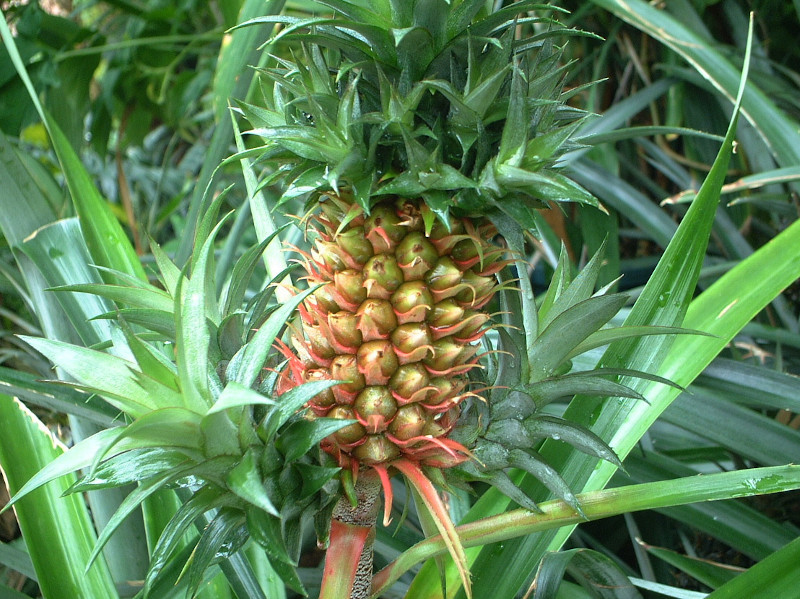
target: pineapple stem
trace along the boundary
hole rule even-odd
[[[340,498],[332,513],[331,542],[327,554],[320,595],[320,599],[367,599],[370,594],[373,572],[373,547],[381,484],[380,479],[374,471],[370,470],[361,473],[355,484],[355,491],[357,502],[355,508],[346,497]]]

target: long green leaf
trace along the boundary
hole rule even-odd
[[[707,599],[739,599],[745,597],[791,597],[796,595],[800,582],[800,568],[796,567],[800,559],[800,538],[798,538],[763,560],[733,580],[725,584],[709,595]]]
[[[36,376],[20,371],[0,366],[0,391],[8,395],[14,396],[29,404],[35,405],[60,412],[76,415],[90,422],[106,427],[113,426],[115,420],[119,414],[115,409],[95,396],[90,397],[68,388],[53,384],[41,382]]]
[[[800,465],[785,465],[676,479],[583,493],[578,496],[586,520],[594,520],[631,512],[757,495],[790,491],[800,488]],[[471,547],[504,541],[517,537],[565,527],[569,528],[585,520],[562,500],[552,500],[539,504],[541,513],[520,509],[455,527],[464,547]],[[422,541],[406,552],[376,575],[372,596],[378,595],[413,565],[449,551],[446,541],[439,536]],[[409,597],[420,597],[411,593]]]
[[[762,559],[793,539],[795,535],[790,529],[743,502],[715,502],[660,508],[659,511],[670,518],[709,535],[754,560]],[[638,483],[645,483],[696,476],[698,471],[664,455],[648,451],[643,456],[633,453],[626,460],[625,464],[631,481]]]
[[[57,364],[77,380],[83,387],[100,393],[110,404],[134,417],[139,417],[161,407],[168,407],[182,405],[183,399],[176,391],[137,371],[134,363],[122,359],[102,352],[47,339],[24,337],[28,344]]]
[[[262,242],[271,237],[278,230],[272,216],[264,189],[259,189],[256,176],[250,158],[242,157],[240,162],[248,194],[250,206],[258,241]],[[273,280],[277,274],[285,270],[287,265],[278,239],[273,239],[267,246],[263,254],[263,258],[269,279]],[[237,150],[241,153],[245,148],[240,132],[232,114],[231,117],[237,145]],[[279,299],[284,302],[289,296],[288,289],[280,286],[277,291]],[[291,285],[291,276],[286,276],[286,282]]]
[[[228,378],[248,387],[253,384],[261,371],[278,333],[285,327],[297,307],[314,289],[309,289],[293,297],[287,302],[281,305],[258,330],[249,343],[244,346],[233,358],[228,367]]]
[[[669,549],[641,543],[648,553],[657,557],[713,589],[717,588],[734,578],[739,572],[739,568],[728,567],[721,563],[715,563],[709,560],[688,556]]]
[[[245,98],[252,81],[253,71],[248,65],[260,64],[261,51],[253,50],[258,40],[267,38],[270,33],[269,28],[248,27],[235,29],[225,37],[218,61],[213,83],[216,126],[192,195],[190,202],[186,229],[183,233],[177,253],[176,260],[181,265],[187,260],[193,247],[194,233],[197,224],[207,205],[206,190],[212,181],[215,170],[228,153],[233,128],[230,120],[224,113],[227,109],[230,98]],[[243,23],[258,16],[276,14],[282,10],[286,0],[244,0],[239,11],[238,23]]]
[[[665,11],[641,0],[592,0],[593,3],[611,12],[667,46],[686,60],[716,89],[734,104],[740,79],[738,70],[711,40],[704,38]],[[741,112],[759,133],[781,166],[790,167],[800,163],[800,134],[797,121],[792,120],[762,91],[752,81],[748,83],[741,102]]]
[[[64,173],[87,246],[95,264],[146,280],[146,275],[130,241],[106,201],[97,189],[75,151],[71,146],[59,127],[54,121],[45,117],[44,121],[48,126],[52,141]],[[108,276],[109,283],[114,281],[113,276]]]
[[[0,20],[0,34],[12,61],[50,135],[53,146],[62,168],[83,231],[87,246],[96,264],[124,272],[146,280],[146,275],[132,246],[119,223],[96,187],[72,146],[58,125],[43,109],[14,42],[14,39],[4,18]]]
[[[20,500],[15,507],[18,520],[37,574],[39,584],[44,596],[50,599],[73,599],[77,597],[90,597],[100,599],[115,599],[119,596],[104,561],[99,561],[84,575],[84,567],[95,539],[95,534],[85,505],[79,496],[60,497],[74,481],[74,477],[65,477],[41,488]],[[42,423],[19,401],[0,394],[0,420],[4,429],[0,437],[0,460],[11,494],[16,493],[26,480],[63,453],[63,449],[53,438]]]
[[[84,243],[79,224],[75,218],[55,222],[39,229],[26,239],[20,247],[37,267],[51,287],[80,283],[100,283],[98,272],[89,266],[91,259]],[[112,305],[101,297],[64,291],[54,295],[81,338],[82,343],[88,346],[111,340],[112,335],[110,322],[91,319],[110,310]]]

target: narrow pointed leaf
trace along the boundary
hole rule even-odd
[[[730,566],[723,563],[715,562],[710,559],[704,559],[682,554],[667,548],[649,545],[639,541],[640,545],[644,547],[648,553],[664,561],[672,566],[713,589],[718,588],[741,573],[741,568]]]
[[[227,409],[240,407],[250,405],[275,405],[275,400],[260,393],[233,381],[226,385],[216,402],[208,409],[207,414],[211,414],[218,413]]]
[[[254,452],[249,449],[236,467],[232,469],[227,479],[229,487],[236,495],[268,513],[277,517],[279,513],[267,493],[262,481],[263,477],[258,466]]]
[[[221,502],[221,490],[209,487],[204,487],[184,502],[164,529],[153,552],[150,569],[145,580],[145,594],[155,584],[160,573],[167,563],[169,557],[180,545],[191,526],[203,513],[219,506]]]
[[[41,488],[41,485],[75,469],[67,466],[53,476],[42,476],[42,472],[65,455],[64,450],[35,416],[17,400],[0,394],[0,421],[15,434],[0,434],[0,461],[10,493],[14,496],[16,514],[37,576],[40,589],[49,599],[71,599],[75,597],[95,597],[99,599],[117,599],[118,595],[105,562],[97,562],[85,576],[83,570],[95,538],[95,533],[85,504],[80,496],[61,497],[62,493],[74,482],[74,477],[70,476]],[[60,470],[62,463],[53,470]]]
[[[118,411],[96,396],[87,396],[68,387],[40,381],[36,376],[21,371],[8,368],[0,367],[0,391],[7,395],[16,396],[28,404],[78,416],[85,420],[104,427],[113,426],[114,422],[119,415]]]
[[[138,418],[130,424],[115,431],[117,435],[95,454],[90,472],[94,471],[102,459],[109,455],[115,455],[131,449],[152,448],[174,448],[181,451],[191,458],[199,460],[203,456],[200,445],[201,441],[200,415],[180,407],[172,407],[152,411]]]
[[[543,405],[561,397],[570,397],[578,394],[591,396],[595,395],[625,397],[644,399],[638,392],[632,390],[624,385],[595,376],[583,376],[565,375],[567,376],[544,380],[523,389],[532,397],[537,405]]]
[[[228,555],[233,556],[241,547],[246,540],[246,530],[244,526],[244,516],[239,511],[222,508],[204,529],[188,563],[182,573],[188,577],[189,587],[194,595],[198,588],[208,567]],[[247,593],[246,597],[256,597],[254,593]]]
[[[316,395],[340,382],[335,380],[324,380],[305,383],[293,388],[280,396],[274,409],[269,412],[263,424],[263,438],[268,441],[272,439],[282,425]]]
[[[561,418],[544,414],[539,414],[524,421],[525,427],[530,434],[536,437],[545,437],[566,442],[584,452],[610,462],[619,468],[622,468],[622,464],[616,454],[602,439],[586,428]]]
[[[162,488],[171,480],[179,478],[182,471],[188,470],[187,466],[166,471],[138,486],[129,493],[122,502],[117,510],[109,520],[97,540],[86,565],[86,570],[88,570],[100,554],[103,548],[125,519],[149,497]]]
[[[142,375],[136,371],[133,363],[105,353],[47,339],[24,337],[25,341],[53,362],[57,364],[84,386],[98,391],[110,404],[134,417],[139,417],[162,406],[181,405],[183,401],[175,391],[151,379],[152,385],[150,389],[145,389],[142,385]]]
[[[586,549],[574,549],[569,551],[548,553],[541,561],[534,581],[535,591],[531,599],[548,599],[556,596],[568,565],[572,562],[574,567],[571,573],[583,587],[587,588],[600,599],[641,599],[642,595],[638,592],[618,565],[609,557],[598,552]]]
[[[306,453],[326,437],[340,429],[355,422],[354,420],[326,418],[317,418],[313,420],[299,420],[289,425],[279,438],[277,444],[278,449],[283,451],[287,462],[295,461]]]
[[[800,583],[800,570],[796,566],[800,557],[800,538],[797,538],[782,548],[760,562],[733,580],[723,585],[709,595],[707,599],[737,599],[741,597],[788,597],[795,593]]]
[[[194,259],[192,275],[185,287],[185,295],[178,292],[174,301],[177,337],[176,342],[178,372],[186,406],[199,412],[205,411],[214,402],[209,382],[209,355],[210,333],[207,319],[214,314],[214,290],[209,294],[208,282],[212,276],[213,262],[211,255],[216,235],[225,220],[223,220],[209,234]]]
[[[277,336],[290,319],[296,308],[314,289],[309,289],[293,297],[287,302],[282,304],[257,331],[249,343],[242,348],[232,359],[228,369],[228,380],[234,380],[246,387],[252,386],[262,369],[268,355]]]
[[[60,453],[39,470],[22,485],[17,490],[3,510],[8,509],[19,499],[45,484],[66,475],[91,465],[97,452],[104,450],[107,445],[115,440],[120,433],[119,429],[106,429],[77,443],[68,451]]]
[[[147,309],[172,312],[174,305],[172,298],[167,294],[153,287],[146,288],[125,286],[109,284],[108,285],[87,283],[85,284],[64,285],[55,288],[54,291],[65,292],[76,292],[96,295],[118,303],[121,307]]]
[[[558,315],[536,340],[533,350],[528,356],[533,380],[538,380],[550,375],[572,352],[575,347],[610,320],[626,302],[627,298],[621,295],[608,295],[588,299],[573,306]]]

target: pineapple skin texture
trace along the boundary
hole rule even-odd
[[[309,401],[310,412],[317,417],[356,420],[322,441],[322,448],[336,458],[340,466],[356,471],[359,467],[380,466],[401,458],[436,467],[449,467],[466,459],[465,448],[447,438],[457,419],[463,399],[476,393],[469,390],[469,371],[477,366],[478,342],[488,329],[489,315],[483,310],[498,288],[495,275],[506,263],[503,248],[491,242],[498,232],[487,220],[452,219],[449,231],[438,221],[426,232],[422,200],[386,199],[375,205],[367,216],[347,200],[325,195],[311,226],[315,238],[312,251],[304,256],[309,286],[321,285],[301,306],[302,333],[293,336],[294,349],[281,379],[279,393],[306,381],[345,380]]]

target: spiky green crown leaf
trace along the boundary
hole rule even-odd
[[[580,33],[563,27],[552,16],[556,8],[527,1],[517,2],[492,13],[483,0],[392,0],[354,2],[322,0],[336,15],[330,18],[296,19],[284,16],[264,17],[245,24],[280,23],[284,28],[270,40],[279,55],[276,66],[260,70],[264,105],[240,104],[253,129],[249,132],[264,139],[263,158],[273,165],[287,186],[282,200],[309,194],[313,203],[320,192],[345,190],[365,211],[382,196],[422,197],[435,214],[446,221],[450,209],[465,215],[484,215],[501,209],[520,219],[520,201],[527,212],[550,201],[573,201],[596,205],[594,197],[553,168],[583,114],[564,105],[564,73],[555,39]]]
[[[535,451],[544,439],[560,440],[583,452],[622,468],[620,460],[608,444],[587,428],[543,410],[545,406],[556,400],[580,395],[644,398],[618,380],[626,377],[641,378],[672,386],[670,381],[641,371],[604,368],[573,371],[572,358],[606,344],[613,339],[646,335],[685,334],[693,331],[671,327],[635,327],[617,326],[611,320],[626,303],[626,296],[611,292],[607,287],[594,292],[603,258],[603,247],[576,276],[572,278],[566,253],[563,249],[550,286],[538,304],[538,331],[525,354],[514,335],[521,327],[519,297],[514,291],[501,290],[507,328],[497,330],[494,358],[489,361],[485,383],[491,389],[488,402],[472,401],[463,411],[452,437],[471,449],[476,459],[443,472],[450,483],[459,487],[464,481],[482,480],[489,483],[523,507],[536,511],[536,505],[512,481],[506,472],[511,468],[523,469],[540,481],[556,496],[566,501],[580,513],[580,506],[562,476]]]

